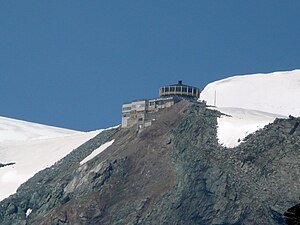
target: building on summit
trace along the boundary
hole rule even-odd
[[[145,127],[150,126],[153,120],[155,120],[155,113],[159,110],[165,108],[171,107],[173,105],[178,101],[176,98],[172,97],[165,97],[163,98],[149,99],[136,100],[128,103],[124,103],[122,107],[122,128],[128,128],[134,126],[132,125],[136,125],[139,127]]]
[[[167,96],[178,96],[190,98],[194,98],[198,99],[200,96],[200,89],[192,86],[186,85],[183,84],[182,81],[179,81],[178,84],[170,85],[165,86],[160,88],[159,95],[160,93],[160,97]]]
[[[122,104],[122,128],[128,128],[132,127],[136,125],[140,128],[150,126],[155,119],[156,112],[162,109],[170,107],[183,98],[188,99],[193,99],[197,100],[200,95],[200,91],[198,88],[183,84],[182,81],[179,81],[178,84],[172,85],[168,85],[160,88],[159,93],[160,97],[152,99],[145,99],[137,100],[130,102]]]

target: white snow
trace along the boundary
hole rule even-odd
[[[252,133],[268,124],[273,122],[276,117],[284,118],[289,115],[300,116],[300,70],[283,72],[277,72],[266,74],[259,74],[236,76],[213,82],[207,85],[202,92],[199,100],[204,100],[209,105],[216,106],[216,109],[230,116],[223,116],[218,119],[218,135],[219,143],[227,147],[235,147],[240,143],[238,140],[242,141],[248,134]]]
[[[32,209],[30,208],[28,208],[25,214],[26,214],[26,218],[32,213]]]
[[[0,201],[10,195],[15,193],[18,187],[39,171],[49,167],[85,142],[99,134],[103,130],[99,130],[90,132],[82,132],[59,128],[11,119],[0,117],[0,163],[4,164],[9,163],[15,163],[14,165],[6,166],[0,168]]]
[[[112,145],[115,140],[110,140],[112,141],[109,141],[105,143],[98,148],[93,151],[93,152],[80,162],[80,165],[82,165],[87,162],[89,161],[99,154],[110,146]]]
[[[293,70],[295,71],[277,72],[266,74],[257,74],[251,75],[235,76],[208,84],[201,93],[200,100],[205,100],[207,104],[219,107],[229,107],[249,109],[272,113],[286,116],[291,115],[296,116],[300,116],[300,70]],[[215,94],[216,96],[216,106],[214,104]]]
[[[254,110],[250,110],[238,108],[215,108],[211,107],[211,109],[215,109],[225,114],[218,118],[218,126],[217,135],[219,143],[220,144],[226,147],[231,148],[235,147],[240,144],[245,137],[250,134],[262,128],[266,125],[273,122],[277,118],[286,118],[283,116]]]
[[[28,122],[9,118],[1,117],[0,118],[0,142],[7,141],[19,141],[32,140],[50,138],[66,136],[78,133],[80,132],[76,131],[60,128],[44,125]]]

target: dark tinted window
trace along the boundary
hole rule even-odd
[[[165,87],[165,92],[169,92],[169,87]]]
[[[176,92],[180,92],[181,91],[181,87],[176,87]]]
[[[123,109],[124,111],[131,110],[131,107],[123,107]]]
[[[190,93],[192,93],[192,88],[189,88],[188,91]]]
[[[129,117],[131,115],[128,113],[123,113],[123,117]]]
[[[174,92],[175,90],[175,88],[174,87],[170,87],[170,92]]]
[[[187,88],[186,87],[182,87],[182,92],[187,92]]]

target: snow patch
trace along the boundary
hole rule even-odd
[[[87,162],[94,158],[95,157],[103,151],[113,144],[115,140],[111,140],[111,141],[105,143],[95,150],[93,152],[80,162],[80,165],[82,165]]]
[[[26,218],[32,213],[32,209],[30,208],[28,208],[26,212]]]
[[[205,87],[200,96],[200,100],[206,101],[208,105],[212,105],[218,107],[228,107],[249,109],[272,113],[287,116],[291,115],[296,116],[300,116],[300,106],[299,102],[300,94],[300,70],[293,70],[295,71],[277,72],[266,74],[259,74],[236,76],[210,83]]]
[[[217,132],[218,142],[225,147],[232,148],[238,146],[245,137],[250,134],[262,128],[266,125],[273,122],[277,118],[286,118],[285,116],[273,114],[268,113],[254,110],[250,110],[238,108],[218,108],[210,107],[210,109],[214,109],[219,111],[227,115],[222,115],[218,120],[218,127]]]

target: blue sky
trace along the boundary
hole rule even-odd
[[[276,0],[252,1],[228,0],[224,1],[209,0],[205,1],[197,0],[180,1],[176,0],[134,0],[86,1],[68,0],[34,1],[30,0],[22,1],[0,1],[0,115],[40,123],[80,130],[92,130],[119,124],[121,119],[121,103],[135,99],[156,97],[160,86],[182,80],[186,83],[203,88],[207,83],[233,75],[288,70],[300,68],[300,30],[299,21],[300,1],[293,0],[283,1]]]

